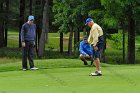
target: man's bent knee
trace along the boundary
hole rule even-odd
[[[79,58],[84,58],[84,55],[82,54],[80,54]]]

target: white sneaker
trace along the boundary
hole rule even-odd
[[[31,70],[38,70],[38,68],[34,67],[32,68],[29,69]]]
[[[26,71],[28,69],[23,68],[23,71]]]
[[[91,73],[90,76],[102,76],[101,71],[96,71],[95,73]]]

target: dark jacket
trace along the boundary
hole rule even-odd
[[[21,33],[21,40],[22,42],[27,40],[28,41],[35,41],[36,39],[36,25],[35,24],[29,25],[28,23],[24,23],[22,26]]]

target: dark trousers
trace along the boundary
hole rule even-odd
[[[34,55],[34,41],[25,41],[25,46],[22,51],[22,67],[26,69],[28,68],[27,63],[27,57],[29,61],[30,68],[34,67],[34,61],[33,63]]]

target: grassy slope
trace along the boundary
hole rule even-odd
[[[0,67],[0,93],[138,93],[140,85],[139,76],[140,78],[139,69],[139,65],[114,65],[102,64],[102,70],[104,75],[101,77],[94,77],[88,76],[89,73],[93,71],[93,67],[91,67],[87,66],[87,67],[83,66],[80,60],[76,59],[57,59],[39,60],[35,60],[36,64],[36,66],[40,68],[40,70],[36,71],[24,71],[20,70],[21,63],[19,61],[21,60],[11,60],[11,63],[10,60],[4,61],[8,63],[1,63],[3,60],[2,58],[0,62],[1,64]]]

